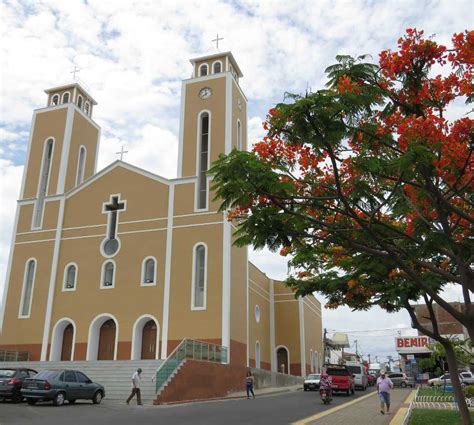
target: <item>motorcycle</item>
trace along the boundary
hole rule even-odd
[[[321,400],[322,400],[324,404],[329,404],[332,400],[332,390],[329,388],[321,388],[320,391]]]

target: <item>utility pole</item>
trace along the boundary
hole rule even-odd
[[[372,355],[368,354],[368,362],[370,366],[371,360],[371,356]]]
[[[356,358],[359,359],[358,352],[358,340],[356,340],[358,339],[354,340],[356,347]]]
[[[327,329],[325,328],[324,327],[323,344],[324,362],[324,364],[329,363],[327,360],[328,356],[327,355],[328,346],[327,348]]]

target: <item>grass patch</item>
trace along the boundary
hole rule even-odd
[[[461,418],[459,412],[446,410],[417,409],[413,409],[409,421],[408,425],[424,425],[428,424],[445,425],[462,425]],[[474,421],[474,412],[471,412],[471,417]]]
[[[449,397],[453,398],[453,393],[451,392],[445,392],[443,395],[443,391],[442,388],[431,387],[428,387],[424,388],[420,388],[418,392],[418,396],[442,396]]]

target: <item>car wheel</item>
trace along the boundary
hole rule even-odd
[[[407,386],[408,385],[404,382],[402,382],[401,385],[402,388],[406,388]]]
[[[94,395],[92,399],[92,402],[95,404],[100,404],[102,400],[103,395],[101,391],[97,391]]]
[[[58,392],[53,399],[53,404],[56,406],[61,406],[64,404],[65,398],[65,393],[61,392]]]
[[[12,397],[12,402],[15,403],[20,403],[23,399],[23,395],[22,397],[21,393],[15,393]]]
[[[38,402],[37,401],[36,399],[32,399],[28,398],[26,399],[28,404],[30,405],[34,405]]]

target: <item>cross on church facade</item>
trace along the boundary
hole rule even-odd
[[[103,252],[108,256],[112,256],[118,251],[119,247],[119,242],[116,236],[117,232],[118,212],[126,210],[126,201],[120,201],[120,195],[111,195],[111,203],[104,203],[102,212],[108,214],[108,218],[107,237],[102,243]]]
[[[121,151],[115,153],[118,155],[120,155],[120,159],[122,162],[123,158],[123,155],[126,153],[128,153],[128,151],[124,151],[124,147],[122,144]]]
[[[69,72],[73,74],[73,81],[76,81],[76,75],[80,70],[81,69],[76,66],[78,65],[74,65],[74,67],[73,71]]]
[[[225,39],[223,38],[219,38],[219,36],[220,35],[216,34],[216,38],[210,41],[215,42],[216,42],[216,49],[219,49],[219,41]]]

